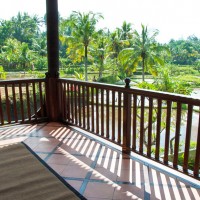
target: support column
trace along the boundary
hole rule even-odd
[[[58,1],[56,0],[46,0],[46,14],[47,34],[47,46],[48,66],[48,71],[46,74],[46,94],[47,114],[48,116],[50,121],[58,121],[59,115],[58,105],[59,99],[59,94],[57,85],[57,81],[59,77],[59,46],[58,25]]]

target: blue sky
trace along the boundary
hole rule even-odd
[[[151,29],[158,29],[160,33],[157,38],[158,41],[163,42],[168,42],[172,38],[177,39],[184,38],[184,39],[191,35],[195,35],[200,38],[200,14],[199,10],[200,6],[200,0],[139,0],[101,0],[97,1],[93,0],[58,0],[59,6],[59,11],[62,17],[68,17],[73,10],[83,12],[93,11],[94,12],[100,12],[105,18],[99,22],[97,27],[101,28],[106,27],[113,30],[117,27],[120,27],[125,19],[128,22],[133,24],[133,28],[136,28],[139,32],[141,23],[145,24]],[[8,19],[11,17],[16,15],[19,11],[23,12],[27,12],[31,14],[36,14],[40,16],[43,16],[45,12],[45,6],[46,0],[0,0],[2,1],[0,9],[0,19]]]

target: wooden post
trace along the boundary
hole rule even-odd
[[[123,137],[122,152],[125,153],[130,154],[130,143],[131,137],[130,139],[131,127],[131,95],[129,93],[125,92],[124,93],[124,101],[123,118]],[[126,78],[125,80],[126,86],[125,84],[125,88],[130,88],[130,78]]]
[[[57,0],[46,0],[46,14],[47,34],[47,44],[48,64],[48,71],[46,74],[46,94],[47,114],[48,116],[50,121],[58,121],[59,115],[59,109],[58,103],[60,102],[58,98],[59,98],[59,93],[57,83],[57,81],[59,77],[59,51],[58,20],[58,4]]]

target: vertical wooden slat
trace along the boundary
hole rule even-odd
[[[70,86],[70,90],[71,96],[70,94],[71,100],[71,122],[74,123],[74,90],[73,92],[74,88],[74,86],[71,82]]]
[[[82,125],[82,121],[81,116],[82,115],[81,108],[82,110],[81,101],[81,85],[78,85],[78,106],[79,120],[79,124],[80,128]]]
[[[178,156],[179,150],[180,136],[181,120],[181,112],[182,108],[180,107],[182,107],[181,103],[178,102],[177,104],[176,119],[176,123],[175,138],[174,148],[174,152],[171,151],[171,153],[174,153],[173,163],[173,167],[176,169],[177,169],[178,163]]]
[[[171,101],[167,101],[167,112],[166,121],[166,125],[165,140],[165,146],[164,159],[164,163],[167,164],[168,164],[169,147],[170,137],[170,132],[171,122],[170,124],[171,120],[171,103],[172,103]]]
[[[44,115],[44,110],[43,105],[44,105],[42,91],[42,82],[39,82],[39,90],[40,102],[41,116],[42,118]]]
[[[156,136],[156,143],[155,158],[157,160],[159,160],[160,150],[160,140],[161,124],[161,114],[162,104],[162,100],[158,99],[158,104],[157,117],[157,121]]]
[[[63,119],[66,120],[67,116],[67,110],[66,112],[67,108],[66,93],[66,84],[67,83],[63,82],[64,83],[60,82],[61,91],[63,98],[62,97],[62,102],[61,106],[62,104],[61,113]]]
[[[149,101],[149,108],[148,123],[148,135],[147,150],[147,156],[150,157],[151,157],[151,153],[152,137],[152,125],[153,109],[153,100],[150,96]]]
[[[112,141],[115,141],[115,92],[113,89],[112,94]]]
[[[190,142],[191,135],[192,119],[192,115],[193,107],[190,103],[188,106],[187,124],[186,130],[185,145],[184,154],[183,169],[184,172],[187,172],[188,168],[188,160],[189,156]]]
[[[27,107],[28,117],[30,121],[31,119],[31,115],[30,104],[30,99],[29,90],[28,86],[29,88],[29,83],[26,83],[26,93],[27,103]]]
[[[89,96],[89,88],[87,85],[87,130],[90,130],[90,109]]]
[[[36,93],[36,89],[35,82],[32,83],[33,89],[33,97],[34,109],[35,119],[36,121],[38,117],[37,114],[38,116],[37,111],[37,104]]]
[[[102,87],[101,92],[101,136],[104,136],[104,90]]]
[[[109,122],[110,124],[109,117],[109,98],[110,100],[109,90],[106,90],[106,138],[109,138],[110,133],[108,132],[110,131],[109,128]]]
[[[10,101],[8,93],[8,87],[6,83],[5,88],[5,92],[6,102],[6,106],[7,120],[10,125],[11,122],[10,109]]]
[[[137,127],[137,95],[133,95],[133,130],[131,131],[133,131],[132,135],[133,133],[132,144],[132,150],[135,151],[136,149],[136,141]]]
[[[83,86],[82,90],[82,94],[83,104],[82,102],[83,110],[83,128],[85,129],[86,128],[85,115],[86,117],[85,103],[85,86]]]
[[[75,116],[75,124],[77,125],[78,124],[77,111],[77,84],[74,84],[74,102]]]
[[[0,115],[1,121],[1,125],[4,125],[4,118],[2,104],[2,92],[1,94],[2,90],[0,86]]]
[[[100,89],[96,88],[96,133],[99,134],[99,90]]]
[[[140,121],[140,134],[139,138],[140,137],[139,151],[142,155],[143,153],[144,139],[145,136],[143,135],[145,134],[144,129],[144,96],[141,96],[141,106]]]
[[[18,121],[18,115],[17,110],[16,97],[15,88],[15,84],[12,84],[12,88],[13,100],[13,107],[14,113],[15,123],[19,122]]]
[[[67,83],[67,121],[70,122],[71,112],[71,102],[70,99],[71,101],[70,97],[71,93],[70,95],[70,85],[71,84]]]
[[[94,87],[91,87],[91,116],[92,114],[91,119],[91,131],[94,132]]]
[[[22,89],[22,85],[23,84],[19,83],[19,89],[20,101],[21,113],[21,117],[23,123],[24,121],[24,109],[23,100]]]
[[[117,141],[120,145],[121,143],[121,121],[122,121],[121,116],[122,112],[121,114],[121,107],[122,109],[121,102],[122,104],[121,100],[121,97],[122,93],[120,92],[118,92],[118,141]]]
[[[199,111],[199,116],[198,129],[197,138],[196,153],[195,157],[194,170],[194,177],[199,178],[200,161],[200,113]]]

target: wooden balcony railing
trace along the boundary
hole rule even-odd
[[[187,174],[199,179],[200,169],[200,99],[195,99],[185,96],[138,89],[133,89],[121,87],[102,84],[77,81],[73,80],[59,79],[58,86],[60,93],[60,116],[63,121],[81,128],[121,146],[123,151],[129,153],[132,151]]]
[[[1,81],[0,82],[0,125],[4,125],[14,123],[21,123],[36,121],[42,118],[45,118],[44,100],[45,94],[45,80],[43,79],[27,79],[29,80],[21,79],[23,80]]]
[[[185,96],[160,92],[129,88],[128,85],[125,87],[78,81],[65,79],[58,79],[58,104],[60,120],[88,131],[98,136],[108,140],[122,147],[122,150],[127,153],[134,152],[151,159],[189,175],[200,180],[200,99],[195,99]],[[45,79],[30,79],[26,80],[0,81],[0,125],[4,125],[14,123],[23,123],[41,120],[47,120],[46,107],[45,107],[47,99],[45,99],[46,83]]]

